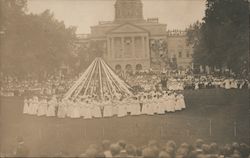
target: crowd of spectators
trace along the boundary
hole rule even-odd
[[[238,88],[240,89],[249,88],[250,85],[248,80],[244,78],[240,78],[224,76],[206,75],[196,75],[178,72],[174,73],[168,73],[142,72],[144,73],[129,74],[120,76],[136,91],[144,92],[143,91],[168,90],[198,89],[211,88],[223,88],[227,89]],[[14,77],[1,77],[0,84],[1,84],[0,95],[5,96],[24,95],[26,96],[31,94],[41,96],[46,96],[61,95],[65,93],[70,88],[80,75],[76,76],[72,76],[67,78],[57,76],[53,76],[49,77],[45,80],[40,81],[33,79],[23,80],[19,80]]]
[[[50,96],[64,94],[70,87],[76,79],[76,78],[73,77],[69,79],[66,79],[58,77],[52,76],[54,77],[50,77],[46,80],[38,81],[40,80],[34,79],[18,80],[17,78],[13,77],[6,77],[1,79],[1,88],[0,92],[1,96],[22,96],[20,95],[29,96],[35,95],[40,96]]]
[[[165,143],[160,143],[154,140],[149,141],[148,143],[143,146],[138,147],[132,144],[128,143],[123,140],[116,142],[112,142],[108,140],[103,140],[101,144],[92,144],[79,155],[73,155],[67,152],[63,151],[56,154],[52,157],[71,157],[94,158],[250,158],[250,146],[245,143],[240,143],[234,142],[231,144],[220,145],[214,142],[210,143],[206,143],[201,139],[197,139],[194,144],[182,143],[177,145],[174,141],[170,140]],[[23,156],[21,157],[29,156],[29,151],[27,147],[23,142],[19,143],[17,147],[12,156]],[[51,156],[53,155],[46,155],[46,153],[42,156]]]

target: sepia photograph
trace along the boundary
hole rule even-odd
[[[250,4],[248,0],[0,0],[0,157],[48,157],[111,158],[250,158],[250,113],[249,30],[250,26],[249,17]]]

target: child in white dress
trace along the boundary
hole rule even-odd
[[[72,101],[72,113],[71,117],[74,118],[80,118],[80,107],[79,109],[80,106],[78,101],[74,101],[73,103]]]
[[[178,96],[178,103],[180,107],[180,109],[185,109],[186,107],[184,98],[183,94],[178,94],[177,98]]]
[[[175,94],[175,110],[179,110],[177,111],[181,110],[180,99],[179,95],[177,94]]]
[[[113,115],[112,110],[112,106],[110,101],[109,100],[109,99],[105,101],[104,101],[103,105],[104,103],[103,116],[106,117],[112,117]]]
[[[131,115],[140,115],[141,114],[140,110],[140,106],[138,102],[138,101],[133,99],[133,101],[132,99],[130,103],[131,105]]]
[[[56,104],[54,100],[50,100],[49,102],[48,100],[48,105],[47,112],[46,116],[51,117],[51,116],[55,116],[55,105],[56,107],[55,103]]]
[[[175,112],[175,97],[173,93],[172,92],[169,96],[169,109],[168,107],[169,111],[167,112]]]
[[[91,104],[92,108],[91,111],[92,109],[91,114],[92,112],[92,117],[99,118],[101,117],[101,114],[100,103],[96,101],[93,101],[92,106]]]
[[[127,108],[126,101],[125,103],[123,99],[122,102],[121,100],[117,106],[118,106],[118,117],[123,117],[127,115]]]
[[[60,118],[65,118],[66,114],[66,104],[65,100],[61,100],[63,101],[60,101],[58,107],[58,111],[57,116]]]
[[[161,98],[158,98],[158,110],[157,114],[165,114],[165,101],[163,97],[159,97]]]
[[[47,111],[47,101],[44,99],[42,99],[39,103],[38,111],[37,115],[40,116],[46,115]]]
[[[25,97],[24,101],[23,112],[24,114],[28,114],[29,112],[29,106],[28,101]]]

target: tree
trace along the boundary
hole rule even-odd
[[[4,35],[1,39],[1,71],[7,74],[15,75],[21,77],[25,76],[28,74],[33,74],[34,76],[38,76],[45,73],[52,74],[60,68],[62,64],[71,65],[74,63],[75,56],[74,51],[74,42],[76,38],[75,34],[76,28],[72,27],[67,28],[62,21],[56,20],[51,12],[47,10],[40,14],[27,14],[25,11],[26,1],[18,0],[12,1],[6,0],[3,1],[4,15],[0,18],[3,22],[2,28],[4,28]],[[18,6],[20,2],[21,6]],[[11,3],[16,2],[13,4]]]
[[[248,30],[248,4],[247,0],[207,0],[206,7],[205,16],[201,24],[197,23],[192,26],[188,29],[188,36],[189,42],[194,43],[194,61],[199,64],[212,66],[223,67],[227,67],[231,69],[235,72],[239,72],[246,62],[248,62],[248,47],[249,43]]]
[[[80,60],[80,68],[84,68],[88,66],[96,57],[105,57],[103,56],[107,53],[106,50],[106,42],[102,40],[96,40],[98,41],[92,40],[88,41],[90,42],[81,43],[78,51],[78,55]]]
[[[167,41],[163,39],[151,39],[150,42],[150,49],[152,54],[151,55],[151,64],[154,65],[159,65],[161,69],[165,69],[165,68],[170,66],[170,60],[168,56],[168,48]]]

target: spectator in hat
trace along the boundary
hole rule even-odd
[[[127,156],[126,146],[126,142],[124,140],[120,140],[119,142],[118,140],[118,144],[120,147],[121,148],[119,156],[122,157],[127,157],[128,155]]]
[[[113,157],[118,157],[120,153],[121,147],[117,144],[111,144],[110,149],[112,156]]]
[[[166,151],[162,151],[160,152],[158,157],[161,158],[172,158]]]
[[[96,148],[90,148],[92,147],[88,148],[85,152],[85,155],[89,158],[95,158],[97,156],[98,152]]]
[[[106,157],[112,157],[112,155],[110,149],[110,141],[108,140],[104,140],[102,143],[103,153],[105,156]]]
[[[210,146],[206,144],[203,144],[202,147],[202,151],[205,155],[210,153]]]
[[[174,158],[175,156],[175,149],[173,147],[169,146],[168,145],[165,149],[165,151],[169,154],[171,158]]]
[[[171,148],[176,149],[176,144],[173,140],[169,140],[166,145],[168,146],[166,147],[173,147]]]
[[[239,148],[242,157],[244,158],[248,158],[246,157],[250,156],[250,148],[247,144],[243,143],[240,144],[240,150]]]
[[[126,149],[128,157],[135,157],[136,155],[136,147],[133,145],[130,144],[126,146]]]
[[[145,158],[156,158],[157,156],[152,148],[148,147],[144,149],[143,149],[142,153],[142,157]]]

